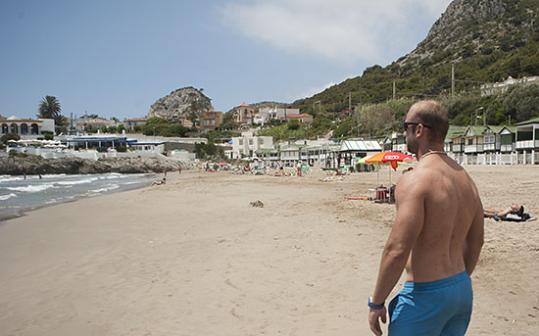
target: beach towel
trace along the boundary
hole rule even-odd
[[[527,220],[532,220],[532,216],[528,213],[524,213],[520,214],[508,214],[504,216],[498,217],[500,216],[493,216],[494,220],[499,221],[520,222],[529,221]]]

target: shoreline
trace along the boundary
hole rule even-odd
[[[34,206],[23,207],[15,209],[0,209],[0,225],[10,220],[25,216],[32,212],[43,208],[52,207],[63,204],[76,202],[84,199],[97,197],[139,189],[150,187],[152,182],[141,182],[120,186],[119,188],[106,191],[92,195],[76,195],[72,197],[63,199],[61,201],[50,203],[46,202],[42,204]],[[102,174],[93,173],[87,174],[65,174],[53,174],[51,175],[66,176],[85,176],[104,175]],[[157,177],[158,173],[145,173],[153,178]],[[27,175],[27,177],[34,177],[37,179],[37,175]],[[21,175],[9,175],[5,174],[2,176],[23,176]],[[134,174],[121,174],[124,175],[136,175]]]

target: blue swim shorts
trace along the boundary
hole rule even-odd
[[[390,303],[388,308],[390,317],[389,336],[457,336],[465,335],[471,317],[473,296],[471,280],[466,271],[443,279],[431,282],[406,282],[403,288],[399,293]]]

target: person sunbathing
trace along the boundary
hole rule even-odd
[[[504,219],[508,217],[515,216],[521,217],[525,214],[523,205],[521,205],[513,203],[510,207],[503,209],[484,209],[484,217],[487,218],[492,218],[496,220]]]
[[[491,218],[497,221],[517,222],[521,222],[532,221],[537,220],[537,218],[530,214],[524,211],[524,206],[517,204],[511,204],[511,206],[505,209],[485,209],[483,215],[487,218]]]

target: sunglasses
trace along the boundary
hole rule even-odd
[[[404,131],[407,131],[408,127],[412,125],[415,126],[420,124],[427,128],[431,128],[432,127],[421,122],[405,122],[404,121],[403,126]]]

